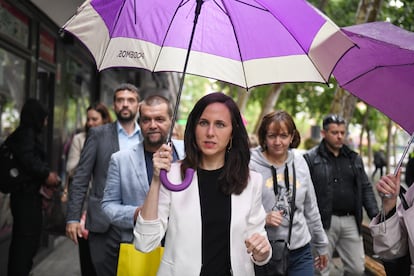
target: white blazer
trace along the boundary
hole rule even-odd
[[[157,275],[166,276],[190,276],[199,275],[201,270],[202,250],[201,234],[202,226],[197,173],[195,173],[189,188],[179,192],[171,192],[161,185],[157,220],[146,221],[140,215],[134,228],[134,244],[137,249],[144,252],[150,252],[159,245],[166,231],[166,240],[164,254]],[[264,227],[266,215],[261,201],[262,181],[262,176],[256,172],[250,171],[250,180],[244,191],[239,195],[232,195],[231,200],[230,248],[231,266],[234,276],[241,276],[254,275],[253,258],[248,254],[244,241],[254,233],[259,233],[268,238]],[[173,163],[168,176],[169,180],[174,183],[181,182],[179,163]],[[258,264],[268,263],[271,254],[267,260]]]

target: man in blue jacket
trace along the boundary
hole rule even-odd
[[[113,154],[110,161],[102,203],[103,210],[108,217],[111,223],[120,229],[121,242],[132,243],[133,239],[133,229],[138,212],[146,197],[152,177],[153,171],[153,153],[157,151],[161,145],[165,143],[172,121],[172,109],[168,100],[160,96],[154,95],[148,97],[140,104],[139,113],[139,123],[143,138],[136,146],[131,149]],[[178,160],[184,158],[184,145],[182,140],[173,140],[173,160]]]
[[[363,242],[361,233],[362,221],[362,207],[364,207],[370,219],[376,216],[378,212],[378,205],[371,184],[365,171],[361,157],[344,144],[346,133],[346,121],[338,115],[327,115],[323,121],[323,128],[321,132],[323,139],[319,144],[304,155],[309,166],[318,202],[319,209],[323,225],[329,240],[329,256],[331,264],[333,251],[337,251],[343,263],[345,275],[363,275],[365,267]],[[322,275],[329,275],[329,265],[326,270],[322,271]]]

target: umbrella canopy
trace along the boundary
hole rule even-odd
[[[154,72],[172,71],[194,74],[228,82],[247,88],[264,84],[284,82],[327,82],[339,58],[354,45],[341,30],[319,11],[303,0],[128,0],[87,0],[78,10],[77,14],[66,23],[63,29],[72,33],[84,43],[93,55],[99,70],[112,67],[131,67],[147,69]],[[168,189],[178,191],[187,188],[191,181],[193,171],[188,169],[183,183],[176,185],[168,182],[165,171],[161,171],[161,180]],[[179,104],[184,81],[182,76],[178,93],[168,140],[170,142]]]
[[[333,73],[340,86],[372,106],[376,108],[398,124],[410,134],[414,134],[414,121],[411,116],[413,108],[414,98],[414,33],[410,32],[386,22],[372,22],[343,28],[343,30],[358,46],[350,49],[338,63]]]
[[[188,49],[192,48],[186,73],[217,79],[247,88],[259,85],[282,82],[327,82],[337,61],[353,44],[330,20],[304,0],[203,0],[93,0],[85,2],[74,16],[63,27],[81,40],[91,52],[99,70],[114,67],[128,67],[143,68],[154,72],[165,71],[183,72]],[[196,22],[195,14],[198,18],[197,29],[192,29]]]

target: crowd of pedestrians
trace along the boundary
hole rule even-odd
[[[87,110],[86,128],[72,139],[67,166],[68,180],[65,185],[62,200],[67,201],[66,236],[78,246],[82,275],[117,275],[120,243],[133,244],[138,251],[149,252],[162,244],[165,249],[157,275],[264,275],[260,271],[273,261],[276,240],[288,243],[287,275],[330,275],[334,253],[342,260],[344,275],[365,275],[365,255],[362,234],[363,208],[371,221],[374,248],[382,258],[394,258],[408,253],[413,247],[410,236],[413,226],[407,224],[409,213],[398,205],[397,198],[400,188],[400,175],[383,175],[384,160],[378,153],[375,165],[381,176],[375,186],[378,193],[389,195],[383,199],[383,212],[380,213],[371,180],[367,175],[361,156],[346,145],[346,121],[338,115],[330,114],[323,118],[320,143],[303,154],[296,150],[301,141],[301,136],[291,115],[283,110],[273,111],[262,118],[257,134],[249,136],[237,105],[231,98],[219,92],[208,94],[197,102],[190,113],[183,134],[175,134],[171,144],[165,144],[172,122],[172,107],[169,101],[161,95],[151,95],[141,101],[139,89],[130,83],[118,85],[113,94],[113,108],[117,120],[112,122],[108,108],[102,104],[91,105]],[[30,177],[19,190],[11,194],[11,208],[14,220],[8,271],[9,275],[29,275],[39,243],[42,226],[41,186],[52,187],[60,184],[57,174],[48,168],[38,136],[47,122],[47,111],[35,100],[29,99],[22,108],[20,127],[7,139]],[[162,185],[160,173],[165,170],[172,183],[181,183],[188,169],[193,171],[188,188],[181,191],[171,191]],[[392,235],[385,235],[381,230],[384,223]],[[413,193],[411,188],[406,195],[412,205]]]

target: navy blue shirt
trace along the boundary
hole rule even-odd
[[[150,152],[144,149],[145,160],[146,164],[147,175],[148,179],[148,183],[151,184],[151,182],[153,174],[153,156],[154,152]],[[177,153],[174,147],[173,148],[173,162],[179,160],[178,154]]]

